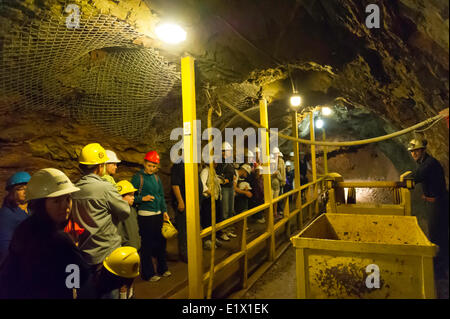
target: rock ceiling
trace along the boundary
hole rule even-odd
[[[204,120],[208,104],[204,88],[208,88],[239,107],[256,120],[258,116],[255,100],[260,93],[269,100],[270,126],[290,132],[288,100],[293,85],[300,93],[306,106],[325,105],[336,106],[336,111],[327,133],[330,138],[351,140],[376,136],[404,128],[429,118],[448,106],[449,98],[448,54],[449,50],[449,32],[448,0],[394,0],[376,1],[381,11],[381,29],[369,29],[365,24],[366,6],[375,1],[353,0],[293,0],[273,1],[235,0],[229,1],[137,0],[121,1],[117,0],[77,1],[38,0],[11,1],[5,1],[0,12],[0,39],[7,39],[6,32],[17,29],[40,16],[42,12],[56,16],[64,14],[63,7],[69,3],[77,3],[83,12],[96,12],[112,16],[127,23],[142,36],[129,45],[154,49],[179,71],[179,57],[187,52],[195,58],[198,117]],[[101,127],[91,128],[78,121],[68,121],[51,114],[44,118],[22,113],[18,122],[10,97],[4,93],[0,108],[7,116],[2,117],[0,138],[3,169],[20,167],[13,152],[25,153],[28,162],[38,158],[42,166],[56,161],[67,170],[74,169],[77,152],[87,139],[101,137],[105,144],[118,150],[120,156],[130,163],[137,163],[140,156],[150,147],[166,153],[173,142],[161,137],[170,135],[172,128],[182,126],[180,84],[175,84],[170,92],[156,106],[160,116],[151,120],[145,140],[130,142],[127,138],[104,133]],[[165,45],[154,39],[154,27],[159,21],[168,19],[178,21],[188,32],[188,41],[177,47]],[[429,141],[431,153],[445,164],[448,177],[448,130],[445,124],[440,123],[423,134]],[[221,118],[214,118],[215,127],[247,127],[247,123],[226,110]],[[403,148],[403,156],[391,157],[400,169],[406,158],[405,145],[411,134],[384,145],[387,155],[397,147]],[[97,48],[88,53],[89,57],[112,54],[114,48]],[[76,91],[77,84],[72,83],[72,89]],[[30,128],[39,124],[40,130]]]

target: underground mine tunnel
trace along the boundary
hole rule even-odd
[[[449,165],[448,126],[449,81],[449,3],[445,0],[310,0],[257,1],[101,0],[8,0],[0,2],[0,194],[4,204],[0,212],[1,247],[0,298],[99,298],[103,295],[113,299],[294,298],[407,298],[448,298],[448,199]],[[65,265],[39,236],[66,243],[60,257],[74,251],[83,265],[106,285],[88,289],[53,282],[55,272],[66,279]],[[216,168],[209,168],[208,127],[214,128],[214,145]],[[177,230],[177,235],[163,235],[167,217]],[[10,275],[24,263],[26,277]],[[58,217],[53,217],[51,203],[60,200]],[[54,256],[45,268],[40,260],[47,254]],[[39,223],[57,226],[45,233]],[[35,226],[41,230],[35,239],[29,238]],[[375,264],[379,277],[366,269]],[[185,166],[173,160],[181,153]],[[125,202],[134,193],[134,203]],[[36,258],[30,251],[43,252]]]

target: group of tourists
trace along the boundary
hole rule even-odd
[[[6,183],[7,194],[0,211],[0,298],[84,298],[127,299],[133,296],[132,281],[140,274],[143,280],[155,281],[171,275],[166,263],[165,248],[166,240],[162,233],[162,220],[169,220],[161,181],[156,174],[160,159],[156,151],[149,151],[144,158],[144,168],[133,176],[130,181],[122,180],[116,183],[114,178],[119,160],[113,151],[104,149],[99,143],[90,143],[82,149],[78,161],[82,176],[74,185],[61,170],[53,168],[40,169],[31,176],[26,172],[18,172],[11,176]]]

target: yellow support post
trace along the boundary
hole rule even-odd
[[[327,155],[327,146],[323,146],[324,158],[324,174],[327,175],[328,173]],[[325,128],[322,129],[323,133],[323,140],[324,142],[326,138],[325,129]]]
[[[316,183],[317,179],[316,155],[316,149],[315,145],[311,144],[311,157],[312,175],[314,184],[313,193],[311,197],[311,200],[315,198],[317,198],[318,191],[318,187]],[[313,143],[315,141],[315,137],[314,116],[314,112],[312,111],[309,113],[310,117],[310,139]],[[316,200],[314,204],[314,209],[312,205],[311,203],[310,208],[310,216],[308,217],[312,218],[312,214],[313,208],[316,215],[318,214],[318,201]]]
[[[189,299],[203,299],[204,295],[203,284],[202,257],[202,248],[200,235],[200,231],[198,193],[198,173],[196,111],[195,86],[194,58],[189,56],[185,56],[181,60],[182,94],[184,141],[185,182],[186,189],[191,191],[186,192],[186,212],[187,232],[188,254],[188,267]]]
[[[317,177],[316,162],[316,148],[314,144],[311,144],[311,161],[313,182],[316,182]],[[310,122],[310,138],[311,142],[315,142],[315,138],[314,121],[314,114],[313,112],[309,112]]]
[[[269,255],[269,260],[273,261],[275,257],[275,249],[274,226],[273,206],[272,201],[271,176],[270,171],[270,157],[269,138],[269,134],[268,130],[265,130],[262,137],[261,137],[263,145],[261,145],[262,162],[263,168],[264,192],[264,199],[265,203],[270,203],[269,207],[268,226],[268,232],[270,236]],[[268,118],[267,102],[263,97],[259,102],[260,110],[260,125],[267,129],[269,128]]]
[[[294,178],[294,184],[296,188],[300,187],[300,176],[299,155],[299,143],[297,142],[293,142],[294,162],[295,177]],[[295,112],[292,112],[292,134],[294,138],[298,138],[298,125],[297,112],[293,111]]]

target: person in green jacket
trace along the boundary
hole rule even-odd
[[[160,280],[161,276],[166,277],[171,275],[166,262],[166,241],[161,232],[163,221],[169,219],[166,206],[162,182],[156,173],[158,169],[160,161],[160,157],[156,151],[149,151],[144,158],[144,168],[134,175],[131,181],[134,187],[139,190],[135,196],[135,202],[138,213],[138,217],[139,233],[141,237],[141,248],[140,253],[142,270],[141,275],[142,279],[154,282]],[[152,259],[153,257],[156,261],[157,266],[155,271]]]

